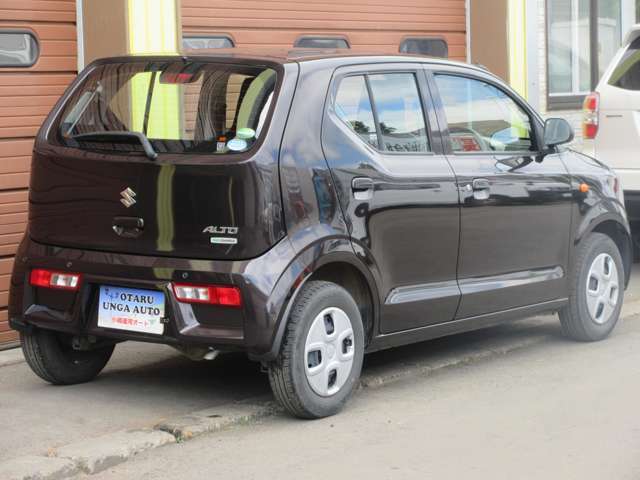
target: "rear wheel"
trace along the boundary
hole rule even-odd
[[[280,404],[290,413],[297,417],[310,419],[330,416],[340,411],[354,390],[360,377],[364,353],[364,331],[358,306],[347,291],[334,283],[322,281],[310,281],[297,296],[290,315],[278,358],[269,367],[269,378],[273,392]]]
[[[105,346],[91,350],[81,351],[74,349],[71,344],[71,336],[51,331],[37,329],[30,333],[21,333],[22,349],[26,360],[33,372],[46,381],[56,385],[69,385],[87,382],[95,378],[102,370],[110,359],[114,349],[114,345]]]
[[[623,263],[618,248],[611,238],[603,234],[595,233],[584,241],[577,254],[573,275],[569,303],[560,313],[560,319],[565,335],[579,341],[597,341],[606,338],[611,332],[618,321],[623,302],[625,279]]]

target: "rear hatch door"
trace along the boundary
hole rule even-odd
[[[135,60],[98,63],[81,79],[43,129],[34,153],[30,198],[29,231],[34,240],[48,244],[117,252],[209,259],[240,259],[254,257],[267,250],[284,235],[277,177],[278,151],[284,123],[274,118],[286,117],[289,99],[278,100],[284,74],[283,65],[191,61],[157,58],[152,60]]]

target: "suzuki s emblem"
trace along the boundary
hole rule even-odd
[[[137,202],[135,198],[137,193],[130,188],[128,186],[126,189],[121,192],[120,193],[121,197],[120,201],[124,206],[128,208],[132,206]]]

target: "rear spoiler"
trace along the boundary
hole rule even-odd
[[[628,45],[630,44],[638,38],[640,38],[640,24],[635,24],[630,30],[627,34],[627,35],[623,44],[624,45]]]

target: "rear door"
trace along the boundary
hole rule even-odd
[[[466,318],[544,302],[559,298],[566,293],[566,271],[568,259],[572,193],[568,174],[559,154],[548,155],[540,162],[538,137],[541,133],[536,119],[523,103],[491,78],[460,69],[436,71],[430,78],[438,99],[441,125],[447,126],[446,147],[449,159],[457,177],[461,202],[460,254],[458,268],[458,279],[462,295],[456,318]]]
[[[400,64],[342,67],[334,76],[327,115],[323,127],[323,148],[339,190],[341,203],[357,253],[361,255],[376,277],[382,306],[381,329],[384,334],[453,320],[460,296],[456,280],[459,228],[459,207],[455,176],[443,153],[441,139],[423,71],[419,65]]]

